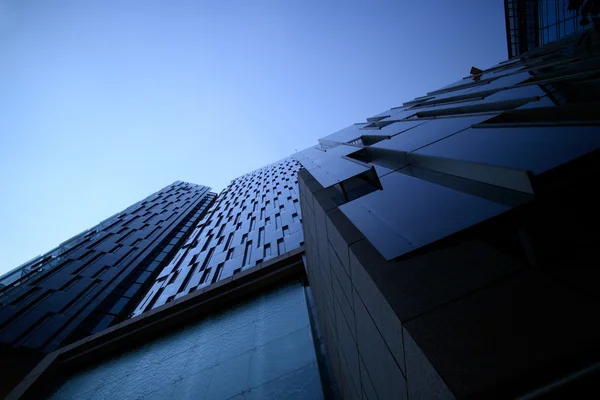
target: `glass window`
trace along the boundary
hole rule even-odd
[[[115,314],[115,315],[119,314],[128,303],[131,300],[127,298],[120,298],[111,309],[109,312],[111,314]]]
[[[548,31],[549,33],[549,42],[557,40],[558,36],[557,35],[558,26],[556,25],[554,25],[550,27]]]
[[[545,1],[540,1],[538,7],[539,23],[542,27],[547,25],[546,20],[546,12]]]
[[[152,272],[145,271],[136,279],[136,283],[143,283],[147,280],[151,273]],[[161,254],[163,254],[162,252]]]
[[[547,11],[547,25],[552,25],[556,23],[557,21],[557,15],[556,0],[546,0],[545,3],[546,3]]]
[[[548,43],[549,31],[549,30],[547,27],[540,32],[540,44],[544,44]]]
[[[278,398],[283,393],[301,393],[304,398],[319,399],[323,398],[303,287],[300,282],[293,282],[249,299],[225,310],[221,310],[198,321],[189,321],[185,327],[128,350],[75,373],[60,383],[49,399],[131,398],[228,398],[236,396],[243,398]],[[105,328],[113,320],[110,316],[100,322]]]
[[[123,295],[124,297],[128,297],[130,298],[134,296],[137,292],[137,291],[141,286],[141,284],[133,283]]]
[[[107,328],[114,319],[115,317],[111,315],[107,315],[102,318],[98,324],[91,332],[93,334],[97,333]]]
[[[574,18],[567,20],[565,26],[565,35],[567,35],[576,31],[577,27],[577,20]]]

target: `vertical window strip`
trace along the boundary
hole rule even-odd
[[[216,269],[212,279],[211,283],[214,283],[218,281],[220,277],[224,264],[225,263],[219,263]]]
[[[249,261],[251,257],[252,249],[252,241],[248,241],[246,244],[243,258],[242,263],[242,267],[248,264]]]

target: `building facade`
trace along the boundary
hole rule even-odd
[[[278,162],[235,179],[215,201],[174,254],[133,307],[133,316],[48,354],[10,394],[7,398],[150,399],[433,399],[515,398],[540,399],[598,397],[596,380],[600,375],[600,329],[593,318],[599,301],[597,258],[600,195],[594,185],[600,170],[600,122],[596,116],[600,91],[600,40],[595,36],[584,46],[574,34],[472,75],[322,138],[315,145]]]
[[[18,361],[28,359],[27,354],[34,360],[67,344],[100,331],[128,317],[142,294],[148,289],[148,285],[189,235],[192,224],[196,223],[212,203],[216,195],[208,187],[180,182],[176,182],[62,244],[55,249],[24,264],[1,278],[0,299],[0,344],[2,348],[3,376],[8,377]]]
[[[569,0],[505,0],[505,11],[508,53],[510,58],[520,55],[535,48],[562,38],[580,29],[580,17],[576,10],[568,10]]]
[[[242,176],[232,181],[219,195],[217,200],[169,264],[161,271],[152,287],[135,310],[134,316],[170,302],[222,279],[228,278],[251,267],[298,248],[303,245],[303,238],[297,181],[297,172],[301,167],[299,162],[292,158],[287,158]]]
[[[594,185],[600,172],[600,121],[596,118],[600,88],[596,79],[600,70],[600,41],[596,35],[591,46],[581,45],[578,35],[539,48],[522,58],[505,62],[382,113],[319,140],[319,144],[294,155],[305,168],[298,173],[308,275],[333,374],[343,398],[394,399],[586,398],[598,396],[600,328],[592,316],[599,303],[597,257],[600,194]]]

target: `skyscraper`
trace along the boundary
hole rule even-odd
[[[577,34],[529,52],[524,58],[505,62],[381,113],[319,140],[319,144],[294,155],[304,167],[299,176],[308,277],[314,296],[319,321],[335,379],[344,398],[520,398],[574,398],[599,392],[594,383],[600,372],[598,365],[600,329],[592,316],[598,304],[597,248],[600,240],[595,228],[600,220],[598,192],[594,184],[600,171],[600,124],[596,117],[600,88],[595,77],[600,71],[600,41],[596,35],[592,46],[582,45]]]
[[[292,250],[299,248],[303,243],[303,237],[297,185],[297,172],[301,167],[300,163],[293,158],[287,158],[235,179],[219,195],[217,200],[173,259],[159,274],[154,284],[136,309],[134,315],[138,314],[169,302]]]
[[[133,307],[147,289],[149,284],[173,255],[191,231],[190,227],[199,220],[216,196],[208,187],[180,182],[176,182],[67,241],[49,252],[35,258],[0,278],[2,285],[0,289],[0,336],[3,382],[9,384],[11,375],[19,376],[21,362],[25,370],[31,362],[39,361],[44,355],[72,342],[103,330],[110,325],[127,318]]]
[[[598,299],[596,258],[599,195],[594,184],[600,170],[600,122],[596,119],[600,45],[597,37],[583,47],[576,33],[482,71],[326,136],[313,146],[232,181],[185,240],[136,304],[132,317],[48,354],[8,397],[167,399],[359,398],[378,399],[564,398],[597,392],[600,331],[594,319]]]

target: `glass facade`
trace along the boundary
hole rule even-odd
[[[567,9],[569,0],[539,0],[538,5],[539,36],[537,45],[540,46],[564,37],[580,28],[578,14]]]
[[[295,281],[250,298],[232,307],[218,311],[169,334],[138,346],[71,375],[55,390],[50,399],[79,399],[83,400],[110,399],[205,399],[210,400],[233,399],[299,399],[306,400],[323,398],[304,289],[300,282]]]
[[[600,172],[600,122],[597,117],[600,67],[600,42],[595,34],[582,49],[579,33],[538,49],[523,57],[499,64],[386,111],[320,139],[319,143],[294,155],[304,167],[298,174],[305,240],[306,268],[334,377],[343,398],[389,399],[598,398],[598,327],[593,316],[598,303],[597,235],[600,195],[594,185]],[[540,8],[514,9],[518,21],[538,24],[545,29],[558,29],[562,17],[548,17],[562,2],[516,2]],[[533,36],[527,36],[519,38],[537,46]]]
[[[580,29],[580,16],[576,12],[568,10],[569,0],[505,0],[505,14],[509,59],[543,45],[560,39]]]
[[[194,226],[194,231],[172,260],[159,274],[152,287],[136,307],[133,317],[229,277],[290,251],[299,248],[303,243],[303,236],[296,175],[301,166],[299,162],[292,158],[287,158],[234,179],[219,195],[218,199],[201,221]]]
[[[32,260],[1,278],[3,285],[0,289],[0,344],[16,348],[36,349],[42,352],[50,352],[61,346],[102,330],[126,317],[147,287],[148,281],[156,275],[190,233],[192,224],[197,222],[216,198],[208,187],[181,182],[176,182],[62,244],[55,249]]]

